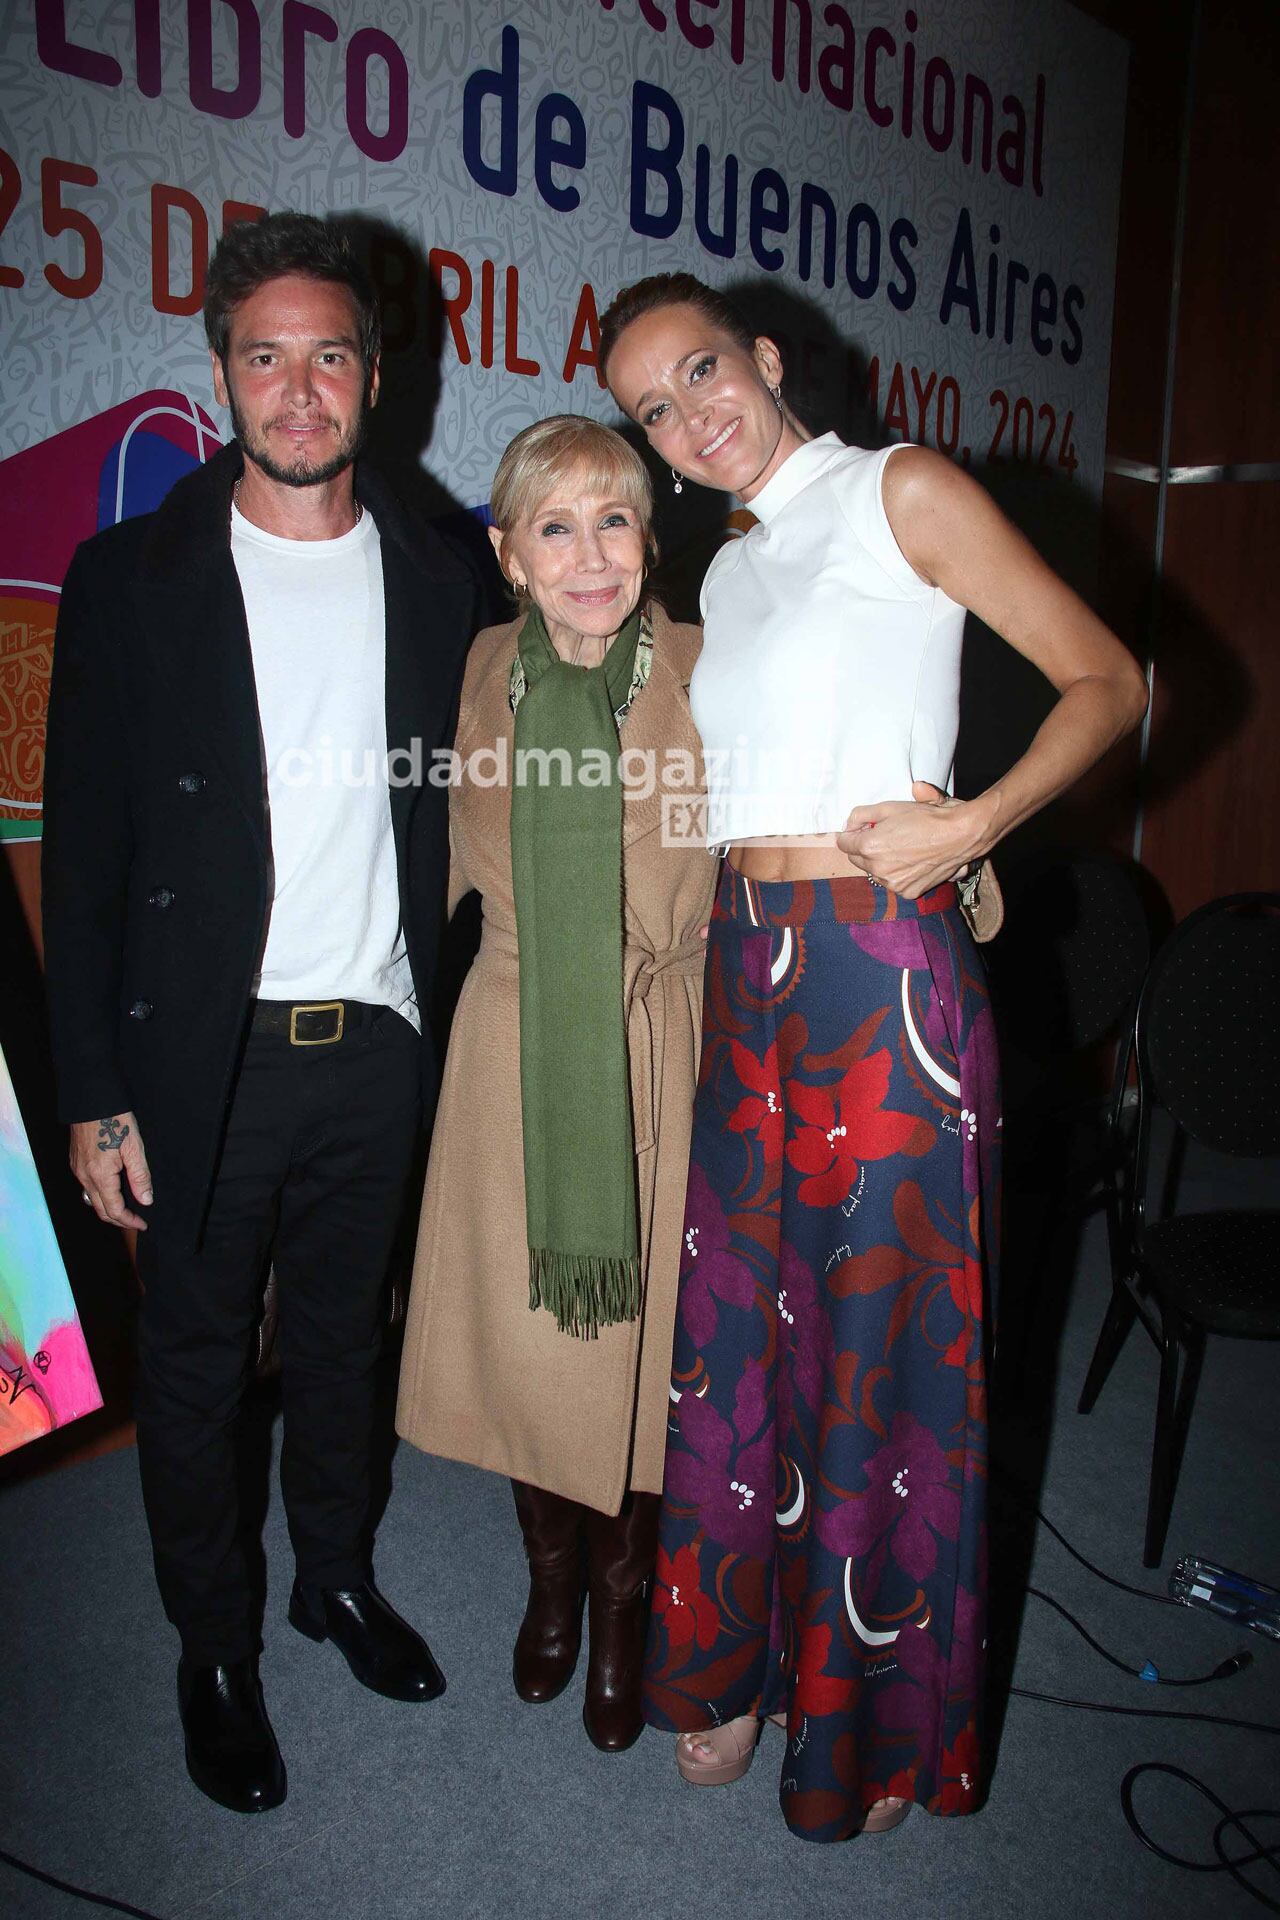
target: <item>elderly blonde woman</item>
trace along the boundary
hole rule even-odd
[[[587,1593],[590,1647],[583,1721],[596,1747],[621,1751],[641,1732],[640,1679],[665,1442],[670,1358],[697,1054],[704,947],[717,863],[679,829],[699,791],[700,753],[686,695],[701,632],[669,621],[645,596],[653,501],[643,461],[616,433],[586,418],[558,415],[515,436],[493,481],[491,540],[520,607],[515,620],[478,636],[466,669],[456,741],[461,777],[452,794],[450,911],[472,887],[482,894],[483,937],[455,1015],[426,1185],[400,1386],[398,1430],[417,1447],[511,1476],[532,1578],[513,1656],[516,1692],[530,1703],[554,1699],[575,1672]]]

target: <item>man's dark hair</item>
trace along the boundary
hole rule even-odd
[[[372,282],[342,231],[328,221],[306,214],[284,210],[256,220],[242,220],[230,226],[219,240],[209,265],[203,311],[206,334],[211,350],[225,363],[232,315],[241,303],[268,281],[287,275],[301,275],[346,287],[356,304],[360,353],[367,374],[381,347],[381,319]]]

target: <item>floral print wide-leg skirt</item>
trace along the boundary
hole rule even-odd
[[[904,1796],[944,1815],[973,1811],[979,1797],[985,1614],[986,1331],[997,1232],[999,1113],[995,1039],[980,961],[949,884],[913,903],[857,878],[793,884],[749,882],[725,866],[711,926],[672,1384],[661,1537],[646,1671],[646,1717],[658,1728],[696,1731],[754,1711],[788,1713],[780,1802],[790,1829],[816,1841],[849,1837],[881,1796]]]

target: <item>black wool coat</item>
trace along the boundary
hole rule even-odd
[[[269,910],[269,842],[258,708],[244,605],[230,549],[230,494],[244,462],[234,442],[174,487],[157,511],[109,529],[79,546],[64,583],[57,623],[47,738],[42,869],[44,936],[59,1114],[68,1124],[132,1110],[136,1115],[166,1226],[192,1245],[199,1243]],[[378,524],[385,581],[387,747],[421,754],[422,780],[389,786],[402,918],[424,1029],[429,1015],[448,868],[448,790],[425,779],[435,748],[450,745],[465,653],[481,616],[481,587],[469,560],[429,526],[409,519],[376,473],[359,467],[355,493]],[[424,1102],[429,1113],[438,1081],[430,1036],[422,1048]]]

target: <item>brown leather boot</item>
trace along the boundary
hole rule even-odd
[[[524,1617],[516,1639],[513,1657],[513,1676],[516,1693],[527,1703],[544,1703],[560,1694],[573,1676],[579,1655],[586,1584],[584,1562],[584,1509],[580,1504],[518,1481],[511,1481],[530,1569],[530,1590]]]
[[[583,1719],[590,1740],[601,1750],[615,1752],[631,1747],[642,1731],[641,1684],[651,1585],[656,1553],[660,1498],[654,1494],[628,1493],[616,1518],[588,1510],[586,1523],[589,1585],[589,1659]]]

